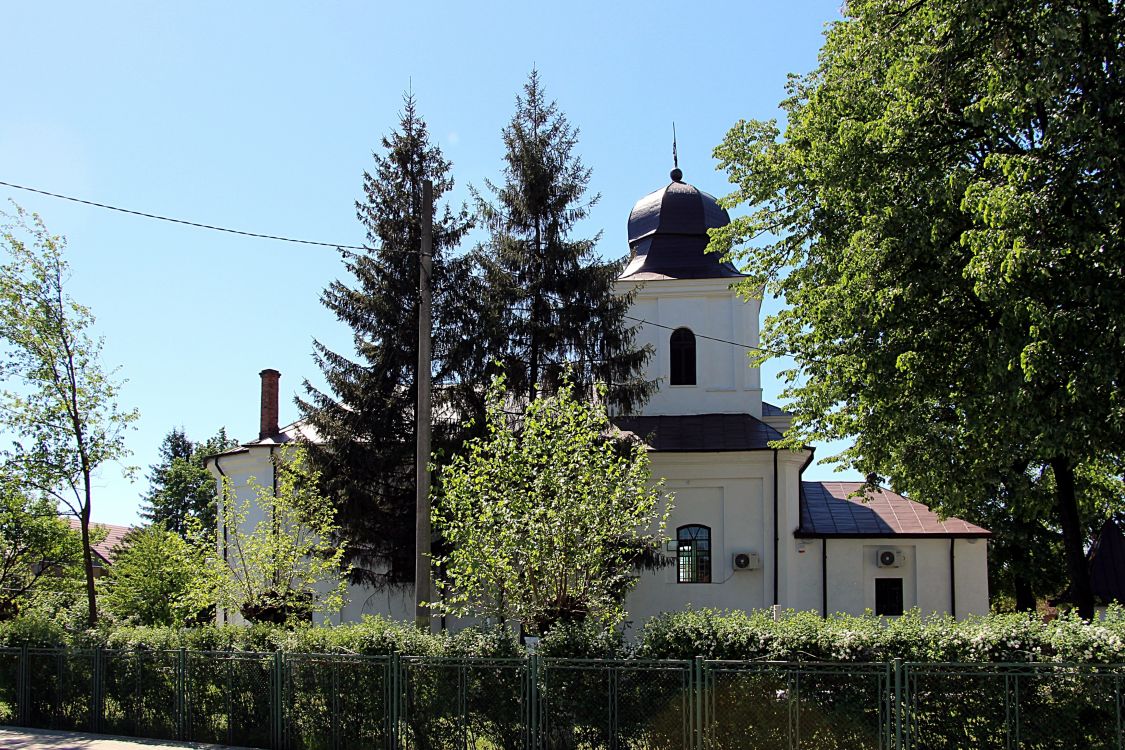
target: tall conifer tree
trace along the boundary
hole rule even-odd
[[[364,198],[356,203],[357,216],[367,231],[369,250],[343,252],[344,263],[354,282],[335,281],[323,292],[322,302],[353,330],[357,359],[333,351],[317,340],[313,355],[325,376],[330,390],[326,393],[305,382],[307,397],[297,402],[321,440],[308,446],[312,460],[321,473],[324,495],[334,499],[355,581],[381,586],[403,584],[413,579],[415,424],[419,253],[421,237],[423,180],[432,179],[435,202],[453,187],[449,164],[431,138],[411,95],[406,95],[397,130],[381,139],[382,153],[374,153],[375,170],[364,173]],[[451,337],[458,338],[468,315],[458,312],[464,263],[446,258],[470,225],[465,210],[455,213],[447,207],[433,214],[434,382],[452,381],[450,361]],[[435,426],[434,447],[439,450],[450,441],[459,442],[459,419]],[[434,414],[448,413],[438,406]]]
[[[516,112],[502,133],[506,151],[502,186],[486,181],[489,197],[475,192],[478,207],[492,237],[475,252],[483,287],[481,323],[487,331],[479,338],[490,356],[474,361],[497,362],[503,367],[512,391],[532,401],[540,388],[553,391],[568,368],[579,397],[593,398],[595,382],[606,383],[609,406],[627,412],[645,401],[655,386],[639,376],[650,352],[633,344],[633,329],[625,320],[631,298],[616,295],[612,285],[622,269],[618,262],[601,262],[594,253],[599,234],[589,239],[573,239],[569,232],[587,215],[600,196],[587,194],[591,173],[575,152],[578,133],[553,101],[547,101],[537,71],[533,69],[516,104]]]

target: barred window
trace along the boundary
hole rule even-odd
[[[701,525],[681,526],[677,531],[678,565],[678,583],[711,583],[711,528]]]

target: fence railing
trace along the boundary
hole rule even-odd
[[[0,724],[289,750],[430,750],[681,749],[700,750],[802,748],[821,750],[954,750],[960,748],[1125,748],[1123,725],[1125,665],[1054,663],[1011,664],[740,662],[703,660],[577,660],[533,656],[509,659],[141,650],[0,648]]]

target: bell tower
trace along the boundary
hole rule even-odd
[[[759,369],[749,367],[747,346],[758,346],[760,300],[741,301],[731,287],[744,276],[731,263],[722,261],[718,253],[708,251],[708,229],[724,226],[730,222],[729,216],[713,197],[684,182],[680,168],[672,169],[670,184],[638,200],[629,216],[628,233],[631,257],[617,284],[622,293],[637,290],[630,315],[641,320],[637,343],[651,345],[655,352],[647,367],[646,378],[659,380],[659,388],[640,413],[644,416],[726,413],[763,417]]]

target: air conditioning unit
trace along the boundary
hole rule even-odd
[[[741,553],[735,553],[732,557],[732,566],[735,571],[739,571],[756,570],[761,568],[761,559],[757,552],[743,552]]]
[[[877,550],[876,555],[876,562],[878,567],[883,568],[897,568],[902,566],[904,561],[904,555],[901,550],[892,548],[882,548]]]

